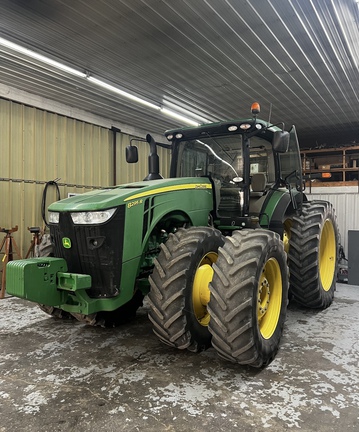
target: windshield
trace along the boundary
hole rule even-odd
[[[197,177],[208,176],[213,180],[215,202],[217,214],[221,217],[236,215],[240,216],[251,210],[249,201],[252,194],[257,201],[276,181],[275,170],[275,160],[271,143],[265,139],[255,136],[245,140],[242,134],[235,134],[212,137],[208,135],[197,137],[191,140],[177,142],[175,148],[177,155],[173,158],[172,175],[176,177]],[[243,155],[243,147],[249,144],[249,155]],[[246,159],[249,166],[243,167]]]
[[[212,138],[206,137],[190,141],[185,141],[180,143],[177,172],[177,176],[181,177],[206,176],[210,176],[214,178],[226,179],[231,182],[234,179],[243,177],[242,148],[241,134],[236,136]]]
[[[257,137],[252,137],[250,144],[250,175],[252,176],[258,173],[264,173],[266,176],[267,182],[272,184],[276,181],[275,174],[275,166],[274,155],[272,149],[272,145],[267,141]]]
[[[179,145],[179,149],[177,162],[176,177],[210,176],[223,182],[234,183],[238,183],[243,180],[244,175],[243,166],[242,141],[242,135],[238,134],[234,135],[218,137],[214,138],[210,137],[205,137],[189,141],[182,141]],[[269,182],[274,182],[275,178],[274,161],[271,144],[267,141],[257,137],[252,137],[250,143],[250,174],[261,173],[265,173]]]

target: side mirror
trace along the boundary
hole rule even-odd
[[[127,163],[137,163],[138,161],[138,148],[135,146],[134,146],[131,145],[126,147],[126,159]]]
[[[272,142],[272,146],[274,151],[278,153],[285,153],[288,151],[290,139],[290,135],[289,132],[285,131],[275,131],[274,134]]]

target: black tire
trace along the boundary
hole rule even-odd
[[[212,344],[220,356],[230,361],[255,367],[261,367],[267,365],[275,356],[278,350],[286,315],[288,290],[288,274],[287,257],[284,251],[283,243],[277,233],[260,229],[250,230],[235,231],[231,237],[227,237],[223,248],[219,249],[218,259],[214,267],[214,276],[210,285],[211,295],[208,307],[211,318],[209,325],[209,330],[212,334]]]
[[[42,304],[38,304],[39,308],[44,312],[56,319],[71,320],[75,318],[68,312],[62,310],[62,309]]]
[[[325,201],[312,201],[303,203],[302,215],[293,217],[291,222],[289,246],[290,290],[295,300],[306,307],[315,308],[327,308],[332,303],[336,286],[336,279],[338,263],[339,238],[337,222],[334,210],[331,204]]]
[[[193,227],[186,229],[180,229],[175,233],[170,235],[166,243],[161,245],[161,251],[155,261],[155,267],[150,279],[151,289],[149,295],[149,303],[150,307],[149,318],[152,323],[154,332],[161,341],[171,346],[196,352],[206,349],[211,346],[211,336],[208,330],[209,315],[206,307],[209,299],[209,283],[213,275],[212,265],[217,259],[218,248],[224,243],[224,238],[218,230],[208,227]]]

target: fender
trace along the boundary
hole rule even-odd
[[[287,189],[285,190],[274,190],[269,193],[267,198],[264,203],[261,214],[260,220],[260,224],[262,227],[278,233],[282,237],[284,228],[283,225],[288,208],[292,206],[292,203],[290,195]],[[293,196],[298,204],[299,206],[301,203],[301,197],[299,192],[294,189],[292,189]]]

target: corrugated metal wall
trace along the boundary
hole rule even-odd
[[[341,245],[342,243],[347,259],[348,257],[348,230],[359,230],[359,194],[358,187],[354,187],[322,188],[312,188],[312,194],[306,193],[309,200],[319,199],[331,202],[335,210],[337,217],[341,239]]]
[[[113,132],[108,129],[13,102],[0,99],[0,228],[20,227],[13,237],[24,256],[31,242],[31,235],[26,228],[30,226],[44,226],[41,215],[41,204],[45,183],[51,180],[58,179],[61,198],[65,198],[69,192],[82,193],[97,187],[105,187],[111,185],[140,180],[147,174],[148,143],[138,143],[139,153],[139,163],[130,165],[125,162],[125,148],[130,142],[131,137],[117,132],[116,182],[114,178],[113,154]],[[159,149],[162,175],[167,176],[170,153],[167,149]],[[48,187],[47,205],[56,200],[55,187]]]

